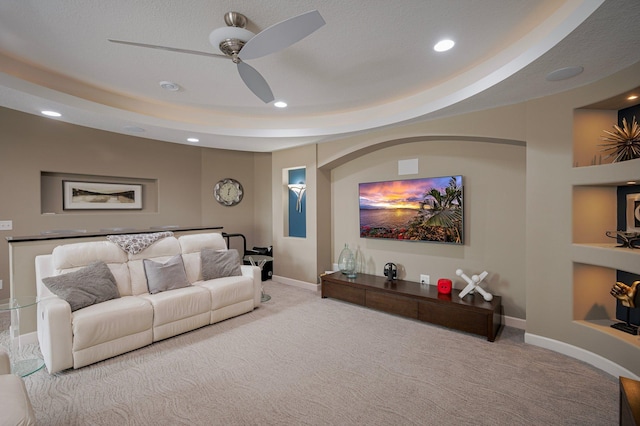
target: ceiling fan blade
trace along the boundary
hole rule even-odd
[[[278,23],[262,31],[249,40],[240,51],[239,56],[242,60],[249,60],[258,58],[281,50],[301,40],[314,32],[324,25],[325,21],[317,10],[313,10]]]
[[[249,65],[243,62],[238,62],[238,71],[243,81],[250,90],[265,103],[269,103],[274,100],[273,94],[268,84],[258,71]]]
[[[163,46],[141,43],[120,40],[108,39],[109,42],[128,45],[140,47],[149,48],[174,52],[191,54],[204,56],[211,57],[218,57],[222,58],[229,59],[229,57],[225,55],[217,54],[206,52],[185,49]]]

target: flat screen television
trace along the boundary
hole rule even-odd
[[[365,238],[388,239],[407,241],[436,242],[460,245],[464,243],[463,180],[461,175],[362,183],[359,184],[359,197],[360,237]]]

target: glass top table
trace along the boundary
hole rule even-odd
[[[39,302],[37,297],[19,297],[17,298],[4,299],[0,300],[0,311],[9,311],[14,309],[18,309],[35,305]]]
[[[265,255],[253,254],[245,255],[243,260],[249,261],[252,266],[258,266],[262,270],[266,262],[273,261],[273,257]],[[272,297],[264,292],[264,284],[262,284],[261,295],[261,302],[265,302],[270,300]]]
[[[20,329],[19,325],[20,309],[35,306],[38,302],[38,297],[33,297],[20,297],[0,300],[0,312],[11,311],[11,322],[9,330],[9,339],[11,342],[10,348],[11,368],[12,373],[20,376],[25,377],[43,368],[45,363],[41,358],[17,359],[17,353],[20,345],[19,341],[19,337],[15,338],[11,337],[11,324],[19,331]]]

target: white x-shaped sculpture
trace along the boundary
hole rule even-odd
[[[487,277],[488,273],[486,270],[479,275],[473,275],[470,279],[461,269],[457,269],[456,274],[465,280],[469,284],[460,292],[459,297],[462,298],[468,294],[472,293],[477,290],[483,297],[487,301],[491,301],[494,296],[483,289],[478,285]]]

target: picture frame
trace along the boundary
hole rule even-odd
[[[111,210],[134,209],[142,209],[142,185],[138,184],[125,184],[101,182],[63,181],[63,210]]]
[[[360,237],[364,238],[416,242],[425,242],[464,245],[464,195],[462,175],[443,176],[360,183],[358,188],[359,198],[359,211]]]
[[[626,214],[626,232],[640,232],[640,193],[635,193],[633,194],[627,194],[626,199],[627,203]]]

